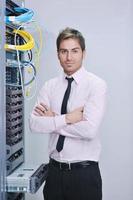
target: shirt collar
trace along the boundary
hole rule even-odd
[[[63,73],[63,77],[65,80],[65,77],[69,77],[69,78],[73,77],[75,82],[78,84],[83,80],[85,71],[85,67],[84,69],[83,65],[80,69],[70,76],[66,75],[68,74]]]

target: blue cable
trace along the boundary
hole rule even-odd
[[[33,10],[25,8],[15,7],[14,10],[19,13],[21,14],[18,16],[6,16],[6,23],[8,24],[12,23],[15,24],[19,24],[27,22],[31,20],[34,14]]]

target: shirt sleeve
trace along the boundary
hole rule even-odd
[[[49,95],[50,88],[46,83],[42,89],[41,89],[37,98],[37,101],[30,116],[29,122],[30,128],[30,129],[32,132],[47,133],[51,133],[55,132],[55,131],[60,129],[66,125],[65,116],[66,115],[57,115],[53,117],[41,116],[40,116],[35,115],[35,113],[34,109],[38,104],[43,103],[49,107],[50,107],[50,93]]]
[[[61,129],[60,130],[59,134],[63,135],[67,137],[70,137],[82,139],[93,139],[97,134],[102,120],[105,112],[107,92],[107,86],[105,82],[103,81],[99,83],[98,83],[93,87],[92,91],[87,100],[86,104],[84,105],[84,109],[83,116],[84,120],[74,124],[68,125]]]

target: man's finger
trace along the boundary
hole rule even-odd
[[[46,107],[45,107],[40,104],[36,106],[37,109],[43,112],[47,111]]]
[[[39,115],[43,116],[44,115],[44,111],[41,110],[37,107],[34,109],[36,113],[37,112]]]
[[[75,110],[75,111],[79,111],[83,112],[84,107],[80,107],[76,109]]]
[[[46,109],[48,109],[48,106],[45,104],[41,102],[40,105]]]
[[[40,103],[41,107],[42,105],[44,109],[45,108],[46,111],[50,110],[50,109],[46,104],[42,103]]]

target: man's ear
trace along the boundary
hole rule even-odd
[[[83,50],[83,60],[85,58],[86,54],[86,50]]]
[[[59,51],[57,51],[57,55],[58,59],[60,59],[59,56]]]

